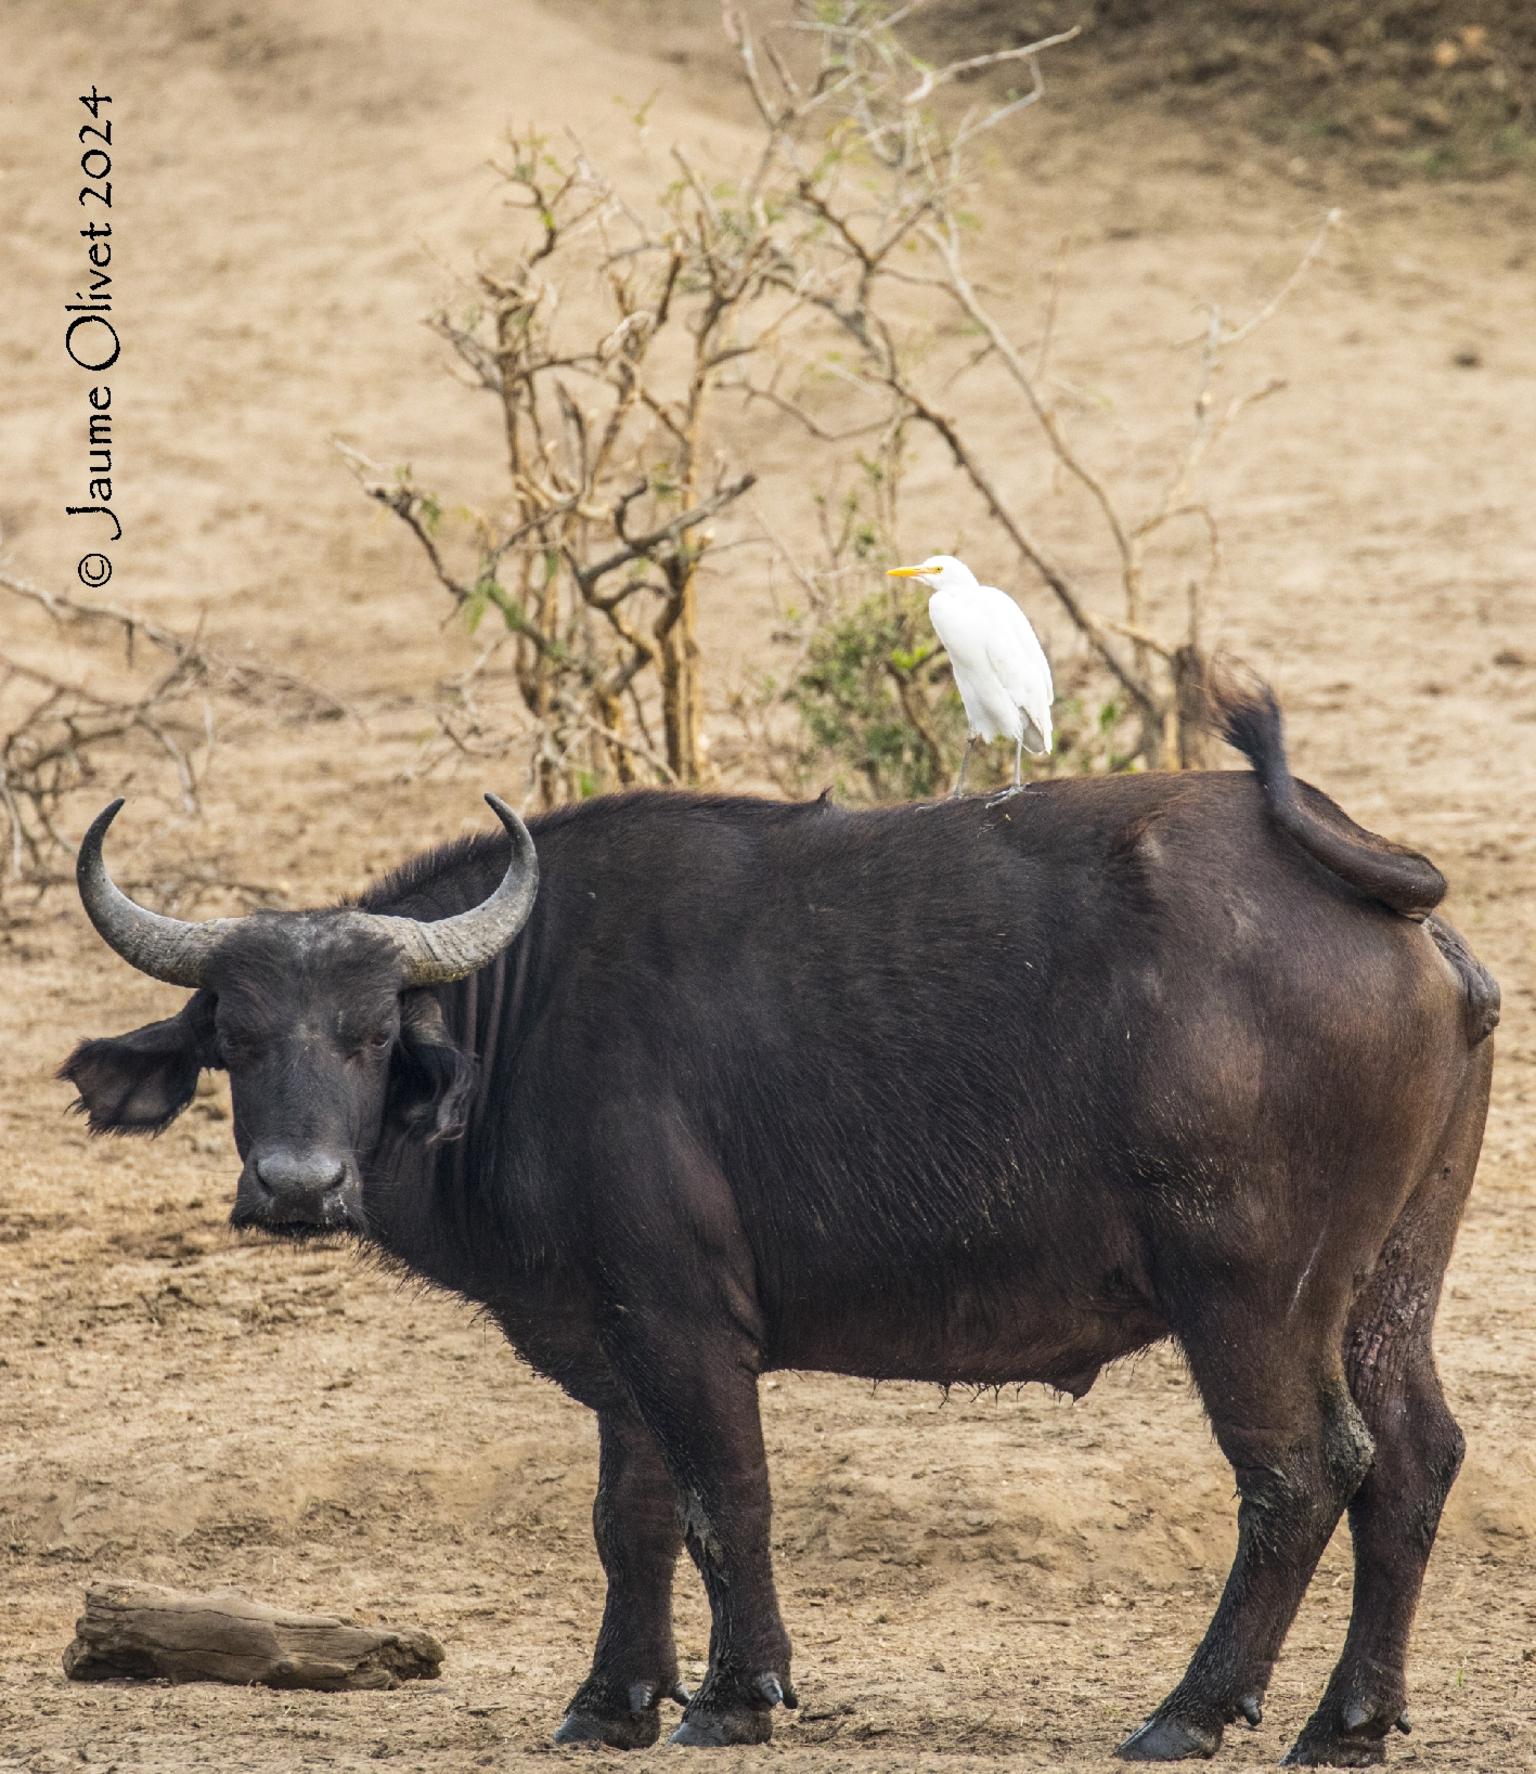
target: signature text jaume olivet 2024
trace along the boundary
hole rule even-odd
[[[78,189],[79,208],[91,212],[87,225],[78,231],[86,244],[87,265],[82,285],[64,305],[68,320],[63,338],[70,361],[97,378],[117,362],[122,348],[113,315],[113,227],[107,213],[112,210],[112,122],[107,114],[112,97],[100,94],[95,86],[78,100],[90,114],[91,122],[80,127],[80,168],[87,182]],[[109,527],[106,546],[120,541],[124,529],[113,508],[113,426],[111,385],[94,379],[88,393],[86,489],[91,503],[65,506],[67,515],[103,520]],[[105,584],[112,574],[113,563],[104,549],[93,549],[82,556],[76,570],[81,582],[93,588]]]

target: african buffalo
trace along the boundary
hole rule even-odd
[[[620,794],[522,822],[492,797],[505,831],[422,854],[349,906],[188,924],[142,910],[115,888],[101,858],[111,805],[82,842],[78,885],[96,930],[132,966],[194,994],[170,1020],[78,1046],[63,1068],[94,1131],[158,1131],[187,1105],[202,1067],[229,1071],[240,1172],[233,1222],[283,1235],[352,1233],[416,1273],[485,1304],[521,1355],[598,1413],[601,1455],[593,1525],[609,1587],[593,1664],[557,1732],[561,1742],[654,1743],[664,1696],[686,1704],[674,1742],[713,1745],[767,1740],[774,1706],[796,1704],[770,1560],[770,1500],[756,1388],[773,1368],[975,1384],[1040,1381],[1082,1396],[1106,1363],[1167,1338],[1182,1348],[1241,1497],[1237,1556],[1214,1619],[1181,1682],[1119,1750],[1130,1761],[1211,1755],[1230,1720],[1257,1722],[1274,1661],[1321,1552],[1347,1506],[1355,1545],[1355,1607],[1342,1657],[1290,1760],[1370,1763],[1405,1712],[1404,1655],[1422,1575],[1464,1444],[1436,1377],[1430,1341],[1443,1275],[1479,1153],[1489,1086],[1498,988],[1434,910],[1445,884],[1430,862],[1366,832],[1289,772],[1273,696],[1228,687],[1216,715],[1254,770],[1054,780],[1006,798],[863,811],[683,792]],[[686,1543],[713,1610],[708,1673],[691,1700],[679,1690],[670,1587]]]

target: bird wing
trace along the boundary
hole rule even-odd
[[[979,594],[985,601],[986,651],[990,665],[1007,692],[1031,724],[1035,733],[1024,736],[1027,748],[1036,753],[1049,753],[1053,737],[1051,714],[1054,692],[1049,663],[1028,618],[1009,595],[995,587],[980,587]]]
[[[969,597],[961,598],[952,593],[938,592],[929,600],[929,614],[935,631],[948,656],[965,709],[970,731],[990,740],[1012,730],[1014,717],[1005,694],[993,694],[995,673],[986,648],[986,614],[975,607]]]

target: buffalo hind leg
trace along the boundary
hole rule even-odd
[[[1372,1461],[1372,1439],[1346,1385],[1336,1344],[1305,1351],[1309,1333],[1238,1309],[1181,1338],[1221,1449],[1234,1467],[1240,1499],[1237,1554],[1215,1615],[1183,1678],[1148,1720],[1116,1752],[1125,1761],[1166,1761],[1210,1756],[1218,1748],[1226,1725],[1241,1718],[1256,1726],[1275,1660],[1321,1553]]]
[[[668,1696],[685,1704],[687,1696],[680,1690],[672,1620],[673,1575],[683,1539],[676,1489],[652,1435],[632,1412],[621,1407],[599,1410],[600,1461],[599,1482],[593,1509],[594,1536],[607,1581],[606,1602],[591,1672],[569,1704],[554,1741],[564,1744],[589,1743],[619,1748],[645,1748],[655,1743],[660,1733],[659,1703]]]
[[[1292,1765],[1368,1766],[1384,1760],[1384,1741],[1393,1727],[1408,1730],[1404,1661],[1418,1595],[1443,1503],[1460,1466],[1463,1438],[1446,1405],[1431,1365],[1405,1378],[1392,1399],[1378,1396],[1361,1399],[1362,1411],[1376,1434],[1376,1461],[1348,1509],[1356,1564],[1353,1611],[1345,1649],[1319,1705],[1285,1760]]]
[[[1319,1705],[1287,1758],[1292,1764],[1367,1766],[1383,1760],[1385,1740],[1394,1726],[1407,1731],[1405,1658],[1417,1601],[1443,1506],[1460,1465],[1464,1440],[1442,1394],[1432,1354],[1432,1333],[1441,1284],[1477,1161],[1486,1110],[1487,1060],[1479,1055],[1437,1161],[1404,1209],[1351,1316],[1344,1357],[1349,1384],[1377,1444],[1374,1466],[1349,1506],[1356,1571],[1352,1615],[1343,1653]]]
[[[649,1350],[630,1324],[620,1358],[642,1416],[658,1442],[681,1497],[682,1523],[688,1547],[704,1581],[712,1616],[709,1668],[671,1739],[678,1744],[712,1747],[766,1742],[772,1737],[772,1708],[797,1705],[790,1674],[790,1643],[779,1612],[770,1554],[771,1501],[758,1405],[757,1376],[732,1348],[713,1346],[706,1336],[668,1336],[665,1350]]]

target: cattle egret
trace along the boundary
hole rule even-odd
[[[960,796],[972,745],[1006,736],[1014,741],[1016,750],[1012,793],[1022,788],[1022,752],[1045,755],[1052,749],[1052,679],[1049,664],[1027,617],[1006,592],[981,584],[961,560],[938,554],[918,565],[889,569],[890,576],[920,578],[933,586],[928,607],[932,624],[950,659],[968,721],[968,737],[953,795]]]

